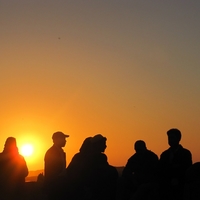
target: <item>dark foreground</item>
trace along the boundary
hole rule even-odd
[[[41,183],[37,182],[26,182],[26,184],[22,200],[48,200],[47,196],[44,191]],[[127,200],[164,200],[160,198],[158,192],[158,185],[154,183],[152,183],[152,184],[141,187],[139,191],[132,197]],[[180,198],[180,200],[200,200],[200,182],[192,182],[186,185],[183,198]],[[120,185],[120,180],[119,183],[116,195],[116,199],[112,199],[115,200],[125,200],[127,199],[123,196]],[[171,197],[170,200],[178,200],[176,196],[176,198]]]

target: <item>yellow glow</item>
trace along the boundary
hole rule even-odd
[[[37,127],[37,123],[38,122],[33,119],[34,123],[34,125],[29,121],[28,120],[23,122],[26,126],[23,131],[18,128],[20,127],[21,129],[21,124],[18,120],[17,122],[17,126],[10,132],[16,132],[16,135],[13,136],[17,139],[17,144],[19,151],[19,152],[25,159],[27,166],[29,170],[34,170],[43,169],[44,163],[43,161],[46,150],[52,145],[52,140],[50,134],[49,139],[47,136],[49,132],[53,132],[47,129],[47,131],[42,127]],[[28,155],[27,154],[28,149],[27,151],[26,149],[24,154],[23,152],[25,151],[21,150],[26,147],[22,147],[27,145],[28,145],[28,144],[32,146],[33,150],[32,154]],[[34,130],[29,130],[32,129]]]
[[[20,152],[23,156],[28,157],[32,155],[34,151],[33,145],[31,144],[25,144],[21,146],[20,151]]]

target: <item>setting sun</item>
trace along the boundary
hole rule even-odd
[[[30,144],[26,144],[22,145],[22,147],[20,148],[20,152],[23,156],[28,157],[26,156],[31,156],[32,155],[34,150],[32,145]]]

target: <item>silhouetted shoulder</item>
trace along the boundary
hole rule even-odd
[[[57,150],[58,149],[54,146],[50,147],[46,152],[45,157],[49,155],[50,154],[56,154]]]
[[[98,154],[94,154],[92,157],[92,160],[91,160],[94,165],[97,166],[108,165],[107,156],[103,153],[96,153]]]
[[[185,148],[183,148],[183,151],[185,151],[185,153],[192,155],[190,151],[191,150],[189,150]]]
[[[155,158],[155,159],[159,159],[158,158],[157,154],[156,154],[150,150],[147,150],[147,154],[148,154]]]
[[[70,169],[74,170],[74,166],[76,169],[77,167],[80,168],[83,164],[85,160],[81,154],[82,153],[76,153],[73,157],[67,168],[67,171],[72,170]]]
[[[197,162],[195,163],[189,167],[187,171],[186,172],[186,180],[187,182],[200,181],[200,162]]]
[[[179,148],[177,149],[178,150],[173,153],[180,156],[187,156],[192,158],[192,154],[191,153],[188,149],[184,148],[180,145],[179,144]],[[163,152],[162,152],[160,157],[162,158],[166,156],[169,156],[171,153],[171,148],[168,148],[168,149]]]

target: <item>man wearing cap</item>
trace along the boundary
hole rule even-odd
[[[163,195],[163,199],[165,198],[169,198],[171,199],[173,197],[167,197],[167,195],[174,195],[172,196],[177,198],[175,199],[181,198],[181,194],[183,191],[185,176],[186,171],[192,164],[192,156],[191,152],[187,149],[183,148],[182,145],[179,144],[181,139],[181,131],[175,128],[173,128],[167,131],[168,140],[168,143],[170,147],[161,154],[159,163],[160,175],[161,195]]]
[[[66,138],[70,136],[68,135],[67,135],[62,132],[58,131],[59,132],[55,132],[52,136],[53,144],[53,146],[48,149],[45,155],[44,160],[45,165],[44,166],[45,183],[45,187],[50,197],[50,199],[56,199],[56,197],[55,196],[59,187],[59,183],[61,182],[63,176],[64,176],[66,168],[66,155],[62,148],[63,147],[66,145]]]

